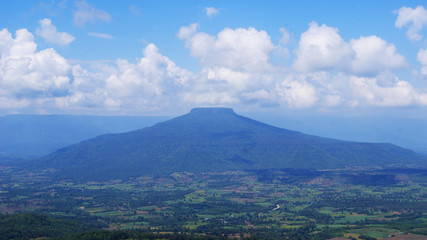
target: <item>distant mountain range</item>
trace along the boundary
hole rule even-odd
[[[426,159],[409,150],[390,144],[351,142],[313,136],[294,131],[274,127],[236,114],[232,109],[224,108],[196,108],[187,114],[143,129],[124,133],[103,135],[59,150],[45,157],[31,162],[29,167],[37,169],[50,169],[63,178],[74,178],[100,180],[135,177],[143,175],[163,175],[183,171],[199,172],[256,169],[288,168],[317,169],[343,168],[351,166],[356,167],[422,166],[426,167]]]
[[[53,152],[60,148],[107,133],[120,133],[138,129],[153,125],[155,123],[169,119],[168,117],[153,117],[123,116],[86,116],[64,115],[8,115],[0,117],[0,161],[5,160],[27,158],[38,158]]]
[[[427,156],[427,133],[427,119],[416,118],[403,114],[397,117],[383,116],[354,116],[350,117],[328,116],[293,115],[289,114],[282,116],[275,114],[259,114],[253,113],[248,116],[257,120],[271,125],[303,132],[307,134],[332,138],[343,140],[369,142],[385,142],[390,143],[416,151],[416,152]]]

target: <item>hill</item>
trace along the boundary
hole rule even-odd
[[[232,109],[224,108],[196,108],[187,114],[143,129],[124,133],[103,135],[59,150],[45,157],[33,162],[31,167],[38,169],[54,168],[58,176],[65,178],[76,178],[97,180],[135,177],[143,175],[159,175],[182,171],[198,172],[211,171],[221,171],[245,169],[297,168],[308,169],[319,169],[342,168],[350,166],[373,167],[420,165],[425,167],[425,160],[412,151],[390,144],[351,142],[313,136],[268,125],[236,114]]]

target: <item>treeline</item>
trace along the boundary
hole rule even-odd
[[[210,240],[225,239],[225,237],[209,236],[197,235],[193,235],[181,233],[161,233],[147,232],[135,230],[129,230],[111,231],[101,230],[103,231],[84,232],[86,233],[77,234],[73,236],[67,237],[66,240],[124,240],[131,239],[135,240],[139,239],[148,240],[155,240],[159,239],[166,240]]]
[[[261,229],[242,230],[242,232],[222,229],[212,229],[208,232],[195,232],[190,230],[187,232],[180,232],[176,230],[170,233],[165,233],[167,230],[151,232],[136,230],[104,231],[99,231],[87,232],[79,234],[66,238],[68,240],[121,240],[134,239],[155,240],[159,239],[172,240],[215,240],[237,238],[244,240],[282,239],[297,240],[322,240],[329,239],[341,234],[341,230],[326,228],[321,231],[314,232],[315,227],[311,224],[308,224],[298,229],[278,230],[280,229],[270,230],[259,228]]]
[[[0,215],[0,240],[19,239],[28,239],[44,237],[48,238],[59,239],[69,236],[78,232],[91,231],[105,227],[105,226],[93,219],[84,219],[62,218],[30,213],[20,214]]]
[[[301,239],[314,240],[327,239],[335,236],[342,230],[326,228],[318,231],[314,223],[308,223],[301,227],[296,229],[269,229],[265,228],[247,229],[239,228],[233,229],[224,229],[220,227],[214,227],[206,229],[200,228],[193,230],[178,227],[169,229],[164,227],[156,230],[121,230],[113,231],[101,230],[106,226],[100,223],[96,219],[70,218],[51,216],[33,213],[25,213],[23,214],[0,215],[0,240],[17,239],[15,240],[40,238],[49,239],[74,240],[83,240],[87,239],[96,240],[107,240],[142,239],[153,240],[157,239],[178,240],[191,240],[196,239],[207,240],[226,239],[234,235],[246,240],[259,239]]]

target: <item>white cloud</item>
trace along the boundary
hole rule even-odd
[[[422,6],[417,6],[416,8],[404,7],[400,8],[397,12],[398,16],[395,22],[395,26],[400,29],[406,26],[409,28],[406,34],[409,39],[413,41],[420,41],[423,37],[420,33],[423,27],[427,25],[427,13],[426,9]]]
[[[281,51],[289,40],[287,32],[282,30],[283,38],[276,45],[271,42],[271,38],[266,32],[250,28],[224,29],[215,35],[199,32],[199,24],[182,27],[176,36],[183,40],[191,55],[198,59],[202,68],[200,72],[193,73],[179,67],[171,60],[162,54],[154,44],[148,44],[143,50],[141,58],[133,62],[122,59],[112,62],[95,63],[86,68],[79,65],[74,65],[61,56],[53,49],[37,50],[33,35],[25,29],[18,30],[14,36],[6,29],[0,30],[0,109],[12,110],[21,108],[48,109],[58,109],[106,113],[140,113],[156,109],[175,108],[179,106],[245,106],[258,107],[271,106],[281,109],[291,108],[298,109],[353,108],[370,106],[385,107],[427,105],[427,90],[413,87],[410,82],[399,79],[392,71],[407,67],[407,62],[397,51],[395,46],[376,36],[358,37],[347,42],[342,39],[337,29],[312,23],[307,31],[301,35],[301,40],[295,51],[296,59],[293,68],[283,67],[280,63],[276,65],[270,62],[270,56]],[[421,49],[418,54],[418,60],[423,68],[427,65],[427,50]]]
[[[186,89],[192,89],[187,84],[192,78],[192,73],[178,67],[168,58],[160,54],[157,47],[153,44],[149,44],[143,51],[143,57],[135,63],[130,63],[125,60],[118,59],[115,64],[98,64],[89,70],[83,68],[79,65],[71,66],[66,59],[61,56],[52,48],[38,51],[32,34],[25,29],[18,30],[14,38],[7,29],[0,30],[0,99],[3,99],[0,109],[21,108],[32,106],[36,108],[67,109],[91,109],[134,112],[143,109],[153,109],[167,106],[172,103],[177,103],[178,95]]]
[[[186,40],[190,39],[197,31],[199,28],[200,27],[199,24],[195,23],[192,24],[188,26],[184,26],[180,28],[177,34],[177,36],[179,39]],[[189,45],[188,47],[190,47]]]
[[[0,95],[0,109],[18,109],[26,107],[29,105],[30,105],[30,101],[27,99],[13,99],[6,97],[1,97]]]
[[[210,18],[211,18],[219,13],[219,11],[214,7],[206,7],[205,9],[206,15]]]
[[[229,89],[234,89],[238,91],[241,91],[247,89],[251,84],[252,76],[251,74],[246,72],[234,71],[228,68],[220,67],[222,68],[210,68],[206,69],[201,73],[206,75],[207,80],[215,81],[219,84],[220,83],[225,83]]]
[[[290,40],[290,36],[291,36],[289,32],[284,28],[280,28],[280,30],[279,30],[282,35],[282,36],[279,41],[280,43],[280,44],[284,45],[288,44],[289,40]]]
[[[12,56],[13,59],[20,59],[20,58],[24,59],[27,57],[31,57],[33,56],[35,51],[36,51],[37,46],[34,42],[34,38],[32,34],[25,29],[19,29],[21,30],[17,30],[15,34],[15,38],[12,42],[10,49],[6,49],[5,54],[8,54],[8,57]]]
[[[93,23],[97,21],[98,20],[105,22],[110,22],[111,18],[110,14],[102,10],[94,8],[94,7],[90,5],[85,1],[83,0],[84,1],[76,2],[77,11],[74,12],[74,16],[73,21],[76,26],[84,28],[87,22],[92,23]]]
[[[398,106],[421,105],[427,105],[427,93],[423,93],[418,91],[408,82],[397,79],[394,81],[393,85],[389,86],[379,86],[376,78],[372,78],[358,77],[352,76],[349,80],[350,87],[352,90],[355,97],[359,104],[367,105],[380,106],[393,107]]]
[[[417,55],[417,60],[424,66],[426,66],[427,64],[427,49],[420,49]]]
[[[181,39],[186,40],[186,46],[190,51],[191,55],[199,59],[201,64],[208,67],[226,67],[234,70],[255,71],[265,70],[270,67],[269,61],[269,55],[276,47],[271,41],[270,36],[264,31],[259,31],[253,28],[246,29],[242,28],[232,29],[226,28],[214,36],[202,32],[196,33],[198,25],[193,24],[188,27],[181,28],[177,35]]]
[[[346,63],[353,58],[353,51],[350,45],[342,39],[338,33],[338,29],[329,27],[323,24],[320,27],[317,23],[313,22],[309,24],[309,29],[302,34],[297,49],[295,50],[296,60],[294,66],[297,70],[310,72],[311,71],[339,69],[344,68]]]
[[[238,99],[234,97],[227,91],[204,91],[198,92],[192,91],[190,92],[184,92],[181,97],[182,97],[182,101],[186,102],[193,106],[229,106],[230,104],[234,104],[239,103],[239,99]]]
[[[408,66],[408,64],[403,56],[397,53],[396,48],[393,44],[390,44],[380,38],[376,36],[369,36],[367,37],[361,37],[358,39],[352,39],[350,42],[351,46],[355,53],[354,59],[351,63],[351,67],[353,72],[357,74],[368,75],[374,75],[379,72],[387,70],[394,70],[401,69]]]
[[[297,80],[291,78],[287,78],[276,86],[276,91],[277,89],[278,94],[281,98],[283,102],[283,100],[287,103],[289,107],[294,108],[308,108],[314,106],[318,100],[317,92],[315,87],[309,83],[305,81]]]
[[[115,38],[111,35],[105,33],[89,32],[88,35],[91,36],[100,38],[109,39],[113,39]]]
[[[40,36],[47,41],[58,45],[63,46],[67,45],[74,41],[75,39],[71,34],[64,32],[58,32],[56,28],[52,23],[50,19],[46,18],[39,21],[39,26],[36,30],[36,34]]]
[[[0,86],[3,90],[3,95],[13,98],[36,98],[42,96],[49,96],[53,97],[67,94],[70,85],[70,80],[69,75],[71,67],[68,63],[66,59],[59,55],[55,50],[51,48],[40,51],[36,51],[37,46],[34,42],[33,35],[25,29],[18,30],[15,35],[15,39],[11,38],[11,34],[5,29],[1,31],[0,38],[3,43],[1,48],[0,71]]]
[[[148,107],[152,105],[159,106],[166,106],[170,103],[168,98],[173,98],[177,91],[186,84],[191,75],[189,72],[176,66],[174,62],[159,53],[157,47],[153,44],[149,44],[143,51],[143,57],[135,64],[133,64],[121,59],[117,60],[117,64],[118,70],[117,74],[110,75],[106,81],[105,92],[106,100],[118,106],[134,106],[139,103],[139,107]]]
[[[241,94],[246,100],[250,101],[257,100],[266,101],[275,100],[270,92],[269,92],[265,89],[260,89],[262,90],[257,90],[250,92],[245,92]]]
[[[238,71],[223,67],[217,67],[213,68],[205,68],[198,74],[194,78],[188,86],[192,87],[183,89],[185,94],[181,94],[183,102],[190,102],[197,99],[197,104],[206,105],[212,105],[216,101],[219,105],[228,104],[253,104],[258,105],[260,104],[275,105],[275,100],[276,96],[272,93],[270,95],[269,91],[274,88],[275,81],[270,73],[257,73],[242,71]]]
[[[158,48],[153,44],[149,44],[143,51],[143,56],[134,63],[131,63],[126,60],[119,59],[113,64],[99,64],[91,67],[91,70],[84,69],[79,65],[73,66],[72,71],[73,81],[70,87],[72,91],[69,95],[55,98],[53,103],[57,108],[87,110],[94,111],[99,110],[103,112],[110,111],[114,113],[118,113],[127,114],[142,111],[150,111],[154,109],[163,109],[175,104],[180,104],[179,101],[182,101],[182,94],[185,89],[192,89],[188,85],[192,78],[192,74],[189,72],[176,66],[174,62],[159,53]]]
[[[310,25],[308,30],[302,34],[297,48],[295,51],[296,59],[294,66],[295,69],[302,72],[331,71],[338,71],[365,76],[372,76],[387,71],[399,70],[408,66],[406,59],[398,53],[395,46],[376,36],[361,37],[357,39],[351,39],[349,43],[343,40],[338,33],[338,29],[332,28],[325,25],[320,26],[313,22]]]
[[[289,34],[283,30],[283,39],[278,42],[282,45],[274,45],[266,32],[253,29],[234,29],[225,28],[215,36],[202,32],[198,32],[199,24],[194,24],[180,28],[177,36],[185,41],[186,46],[190,51],[191,55],[199,59],[203,69],[197,76],[198,81],[193,84],[195,91],[186,91],[185,100],[197,99],[197,103],[212,104],[215,100],[219,104],[261,104],[266,103],[271,106],[278,105],[287,106],[293,108],[332,107],[345,106],[355,107],[363,105],[374,106],[403,106],[425,104],[425,95],[422,90],[415,89],[409,82],[398,80],[391,72],[408,66],[406,59],[398,53],[395,46],[376,36],[359,37],[348,42],[344,41],[338,33],[337,29],[311,22],[309,29],[303,34],[295,52],[297,57],[294,66],[298,73],[291,69],[279,68],[269,63],[269,56],[280,51],[280,46],[286,44],[289,40]],[[222,100],[215,97],[215,93],[221,96]],[[365,81],[355,81],[361,79],[370,79]]]
[[[177,37],[185,41],[185,46],[189,49],[192,56],[198,59],[203,68],[196,78],[193,85],[194,91],[187,91],[183,97],[184,101],[195,99],[201,104],[213,104],[213,100],[217,100],[219,104],[234,104],[240,101],[257,104],[268,103],[273,101],[271,95],[266,97],[266,93],[268,89],[274,87],[274,80],[272,76],[276,71],[271,63],[269,63],[270,54],[275,51],[280,52],[281,48],[273,44],[269,35],[264,31],[259,31],[253,28],[246,29],[242,28],[233,29],[225,28],[216,35],[212,35],[202,32],[198,32],[199,24],[192,24],[180,28]],[[215,93],[218,93],[219,97],[215,97]],[[190,97],[193,93],[195,97]]]
[[[10,49],[13,44],[14,41],[10,32],[6,29],[2,29],[0,32],[0,54],[2,55],[9,54]]]

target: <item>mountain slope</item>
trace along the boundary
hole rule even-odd
[[[76,177],[86,179],[109,179],[133,177],[149,174],[167,174],[178,171],[191,171],[195,172],[246,169],[286,168],[311,168],[320,169],[345,167],[350,165],[359,166],[386,166],[396,164],[413,164],[420,165],[425,164],[422,158],[413,152],[390,144],[380,144],[349,142],[307,135],[302,133],[274,127],[235,114],[232,109],[222,108],[198,108],[185,115],[140,130],[119,134],[103,135],[69,147],[61,149],[35,162],[33,166],[40,169],[47,168],[55,168],[61,177]]]

